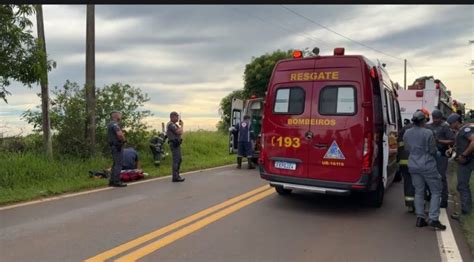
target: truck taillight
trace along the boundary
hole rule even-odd
[[[416,93],[416,97],[423,97],[423,91],[417,91]]]
[[[371,133],[366,133],[364,140],[363,149],[363,151],[362,172],[367,173],[371,171],[372,164],[373,146],[373,138]]]

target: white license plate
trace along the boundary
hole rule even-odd
[[[276,161],[275,164],[275,168],[281,169],[292,170],[296,170],[296,163],[285,162],[281,161]]]

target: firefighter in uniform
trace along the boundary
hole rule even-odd
[[[172,153],[172,182],[183,182],[185,179],[179,175],[180,166],[182,161],[181,148],[183,129],[184,124],[182,120],[179,120],[179,116],[178,113],[174,111],[170,113],[170,122],[168,122],[166,131],[169,145]]]
[[[456,131],[455,144],[455,149],[456,155],[455,159],[458,164],[457,177],[458,182],[457,189],[460,195],[461,205],[461,213],[466,215],[470,213],[472,208],[472,195],[469,184],[471,175],[474,169],[474,123],[468,123],[463,125],[462,118],[459,114],[453,113],[448,117],[447,121],[451,128]],[[459,213],[455,213],[452,218],[459,218]]]
[[[111,150],[113,162],[112,170],[111,175],[109,182],[109,186],[118,187],[126,187],[127,185],[120,181],[120,176],[122,168],[123,154],[123,145],[125,142],[125,138],[121,129],[119,125],[121,118],[121,113],[115,110],[111,112],[111,121],[108,125],[107,130],[108,142]]]
[[[414,212],[414,202],[415,190],[413,186],[411,176],[408,170],[408,153],[405,149],[403,138],[404,135],[407,130],[413,127],[413,125],[409,120],[405,122],[405,126],[402,128],[398,137],[398,144],[399,166],[400,164],[399,171],[403,177],[404,189],[404,194],[405,204],[408,208],[409,212]]]
[[[229,128],[229,131],[233,132],[234,134],[238,133],[238,145],[237,168],[241,169],[242,164],[242,157],[246,157],[248,161],[248,169],[253,169],[255,168],[252,163],[253,152],[252,147],[252,141],[254,138],[254,133],[251,127],[250,122],[250,116],[245,115],[242,122],[235,125]]]
[[[443,187],[441,197],[441,208],[447,208],[448,202],[448,193],[447,174],[446,174],[448,166],[448,157],[446,156],[446,152],[449,148],[449,146],[454,144],[454,134],[451,130],[449,126],[443,119],[443,113],[439,110],[434,110],[432,113],[432,123],[427,125],[429,129],[433,130],[436,142],[436,145],[439,152],[437,159],[437,168],[442,178]]]
[[[419,227],[429,226],[436,229],[445,230],[446,226],[439,221],[440,207],[440,202],[442,187],[441,176],[438,172],[435,158],[438,152],[434,137],[433,132],[425,128],[427,120],[425,115],[421,110],[414,113],[412,120],[414,126],[406,131],[403,138],[405,149],[409,152],[408,167],[410,173],[412,177],[412,181],[415,188],[415,212],[417,216],[416,226]],[[431,195],[429,214],[428,224],[424,217],[424,204],[425,182],[430,189]]]

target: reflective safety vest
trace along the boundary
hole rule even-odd
[[[411,123],[407,125],[406,125],[402,128],[398,137],[398,155],[399,163],[402,167],[403,166],[407,167],[408,163],[408,159],[409,155],[407,151],[405,151],[403,137],[405,132],[412,127],[413,127],[413,124]]]

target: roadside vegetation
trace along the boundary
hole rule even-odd
[[[474,214],[471,214],[467,216],[461,216],[460,222],[469,245],[471,250],[471,254],[474,254]],[[456,189],[457,181],[456,177],[457,171],[457,165],[451,162],[448,169],[448,174],[450,179],[448,180],[450,193],[455,196],[455,201],[456,205],[455,207],[456,211],[460,211],[459,195]],[[474,181],[472,178],[470,182],[471,192],[474,188]]]
[[[109,180],[89,178],[88,170],[100,170],[111,166],[111,156],[105,154],[94,158],[82,159],[71,156],[56,156],[52,162],[41,152],[41,145],[42,141],[40,135],[31,135],[27,137],[11,139],[2,142],[4,151],[0,153],[0,199],[0,205],[46,197],[68,192],[72,192],[107,186]],[[205,131],[185,132],[184,141],[182,150],[183,154],[182,172],[218,166],[233,163],[235,156],[228,154],[228,137],[224,133]],[[146,178],[171,175],[171,162],[170,155],[163,160],[159,169],[153,165],[153,158],[150,150],[143,149],[139,151],[142,168],[150,175]],[[4,150],[9,147],[23,149],[15,152]],[[166,151],[169,152],[169,147],[165,146]]]

